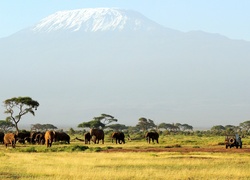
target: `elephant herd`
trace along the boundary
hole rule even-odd
[[[0,142],[2,142],[6,147],[6,149],[9,143],[14,149],[15,147],[16,142],[18,142],[23,144],[26,142],[30,143],[31,144],[42,144],[40,145],[46,144],[47,147],[51,147],[53,141],[54,142],[64,141],[64,142],[69,144],[70,142],[70,137],[67,133],[63,132],[50,131],[42,132],[30,132],[26,131],[24,132],[20,132],[17,134],[13,133],[9,133],[3,134],[5,133],[0,132]]]
[[[12,133],[8,133],[4,134],[5,133],[0,132],[0,142],[2,142],[6,147],[6,149],[9,143],[13,148],[15,148],[15,144],[16,142],[23,143],[28,142],[31,144],[42,144],[42,145],[46,144],[47,147],[51,147],[53,142],[57,142],[62,141],[66,143],[70,144],[70,137],[67,133],[63,132],[50,131],[42,132],[30,132],[26,131],[28,132],[20,132],[17,134]],[[103,145],[104,143],[104,137],[105,135],[103,130],[99,129],[90,129],[90,131],[84,134],[84,138],[85,144],[90,144],[91,141],[97,145],[100,141]],[[111,136],[112,142],[113,143],[115,139],[115,144],[125,144],[125,136],[123,132],[113,132]],[[153,131],[152,132],[148,132],[144,135],[148,143],[156,141],[156,143],[159,143],[158,138],[159,140],[159,135],[157,132]]]
[[[104,137],[105,135],[103,130],[99,129],[90,129],[90,132],[88,132],[84,134],[84,138],[85,144],[90,144],[91,139],[95,144],[99,144],[99,141],[101,141],[103,145],[104,143]],[[112,144],[113,143],[113,139],[115,139],[116,145],[117,143],[122,144],[122,143],[125,144],[125,136],[123,132],[114,132],[114,134],[113,132],[111,136],[112,140]]]
[[[101,139],[103,145],[104,143],[104,131],[100,129],[90,129],[90,132],[88,132],[84,134],[84,138],[85,144],[90,144],[91,139],[95,144],[97,143],[98,144]],[[113,143],[114,139],[116,144],[125,144],[125,136],[123,132],[113,132],[111,136],[112,140],[112,144]],[[145,134],[145,137],[148,143],[156,141],[156,143],[159,143],[159,134],[155,131],[150,131]]]

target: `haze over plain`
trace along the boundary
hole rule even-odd
[[[225,125],[230,124],[236,125],[248,119],[249,99],[248,93],[249,89],[248,76],[249,42],[245,41],[233,40],[217,34],[206,33],[201,31],[183,32],[152,23],[160,29],[149,33],[127,33],[114,32],[91,34],[84,35],[80,33],[74,36],[69,35],[62,37],[49,36],[45,37],[30,35],[30,31],[25,30],[26,34],[19,36],[20,32],[9,37],[0,39],[2,65],[0,70],[5,75],[1,77],[2,87],[1,101],[16,96],[30,96],[41,103],[35,117],[24,117],[21,123],[31,124],[38,123],[51,123],[57,125],[70,125],[75,126],[84,121],[88,121],[102,113],[110,114],[116,117],[119,123],[129,125],[135,125],[140,117],[146,117],[154,120],[156,124],[163,122],[170,123],[174,122],[187,123],[195,127],[201,127],[221,124]],[[1,113],[0,118],[4,119],[5,115]]]

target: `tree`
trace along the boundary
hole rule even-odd
[[[222,132],[225,131],[225,127],[221,125],[215,125],[217,126],[213,126],[211,129],[211,131],[218,135],[221,135]]]
[[[94,117],[94,120],[99,121],[105,125],[105,126],[113,122],[115,122],[119,121],[112,116],[107,114],[101,114],[100,116],[96,117]]]
[[[31,129],[37,131],[44,131],[50,129],[54,129],[52,130],[57,129],[59,129],[57,127],[51,124],[42,124],[36,123],[38,124],[33,124],[31,125]]]
[[[163,129],[167,130],[168,128],[168,124],[164,123],[160,123],[158,126],[158,129]]]
[[[177,123],[177,125],[173,123],[173,124],[166,123],[162,123],[158,125],[159,130],[161,128],[162,128],[167,130],[171,132],[175,132],[179,131],[179,126],[178,128],[179,123]]]
[[[189,131],[193,131],[193,127],[191,125],[185,124],[181,124],[180,126],[182,130],[183,131],[187,131],[185,130]]]
[[[70,135],[73,135],[77,132],[71,127],[68,132],[69,132]]]
[[[230,135],[231,134],[235,134],[237,131],[237,126],[231,125],[226,125],[225,128],[226,133]]]
[[[109,128],[110,128],[115,131],[121,131],[129,128],[125,125],[121,124],[111,124],[113,125],[105,126]]]
[[[142,118],[139,118],[137,126],[141,128],[140,129],[144,130],[142,131],[147,131],[148,129],[157,127],[154,123],[154,121],[150,119],[146,119],[145,117],[140,117]]]
[[[119,121],[112,116],[107,114],[101,114],[100,116],[92,118],[94,119],[88,122],[84,122],[78,125],[79,128],[103,128],[109,124],[113,122],[115,122]]]
[[[84,122],[78,125],[78,128],[104,128],[105,126],[105,124],[104,124],[98,120],[91,120],[93,121],[85,122]]]
[[[38,123],[36,124],[32,124],[31,126],[31,130],[38,131],[42,130],[40,131],[42,131],[43,129],[43,125]]]
[[[242,123],[240,123],[240,127],[247,132],[249,132],[250,128],[250,120],[248,120]]]
[[[44,129],[46,130],[51,129],[49,130],[59,129],[57,127],[51,124],[43,124]]]
[[[18,124],[23,116],[28,113],[31,113],[34,117],[35,113],[34,110],[37,110],[37,108],[39,105],[40,104],[36,101],[29,97],[14,97],[4,101],[4,106],[6,109],[5,113],[11,115],[6,118],[8,121],[12,121],[14,123],[16,130],[17,135],[19,131],[18,127]]]
[[[11,122],[6,120],[0,120],[0,129],[5,133],[9,131],[11,130],[9,129],[11,129],[16,126]]]

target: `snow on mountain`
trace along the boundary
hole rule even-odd
[[[110,31],[118,31],[131,30],[135,31],[140,30],[144,30],[148,31],[160,26],[137,12],[129,10],[125,10],[114,8],[86,8],[88,9],[83,9],[60,11],[55,13],[43,19],[36,25],[31,29],[35,33],[46,33],[55,31],[66,30],[73,32],[78,31],[92,32],[112,30]]]

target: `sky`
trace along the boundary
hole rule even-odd
[[[218,33],[232,39],[237,39],[250,41],[250,25],[249,21],[250,17],[250,0],[244,0],[239,1],[231,0],[155,0],[80,0],[44,0],[40,1],[28,0],[9,0],[7,1],[1,1],[0,6],[0,38],[6,37],[20,30],[36,24],[38,21],[47,16],[61,10],[68,10],[84,8],[107,7],[116,7],[124,9],[128,9],[138,11],[150,19],[166,27],[186,32],[194,30],[199,30],[211,33]]]
[[[248,22],[250,18],[250,0],[244,0],[239,1],[231,0],[151,0],[43,0],[39,1],[29,0],[9,0],[0,2],[0,38],[7,37],[21,30],[36,24],[42,19],[58,11],[86,8],[109,7],[114,7],[123,9],[134,10],[139,12],[148,18],[166,27],[185,32],[194,31],[202,31],[210,33],[217,33],[232,39],[236,39],[250,41],[250,23]],[[237,115],[243,111],[245,112],[244,117],[248,117],[248,107],[250,107],[248,99],[244,97],[243,100],[247,104],[244,108],[234,109],[234,111],[238,111],[233,118],[238,119]],[[242,69],[234,72],[235,73],[241,72],[246,74],[245,79],[247,79],[249,71],[245,69],[246,64],[238,64],[234,67],[244,68],[245,72]],[[215,114],[221,114],[226,118],[231,115],[226,114],[231,110],[226,109],[225,113],[217,112],[215,108]],[[0,119],[4,118],[6,114],[0,114]],[[215,115],[209,112],[208,113],[209,117]],[[90,119],[98,114],[91,114]],[[249,84],[247,80],[241,88],[243,88],[245,84]],[[223,83],[227,83],[227,80],[223,79]],[[234,86],[230,92],[235,90],[236,91]],[[249,92],[247,87],[244,92]],[[233,124],[238,126],[238,121]],[[224,69],[222,69],[222,78],[223,76]],[[3,68],[4,67],[4,62],[2,63],[0,59]],[[234,79],[230,73],[227,74]],[[245,56],[250,56],[246,52]],[[52,114],[52,110],[47,110]],[[196,126],[195,124],[190,123],[191,125]],[[35,100],[41,101],[40,100],[35,98]],[[226,121],[223,125],[228,123]],[[238,96],[233,98],[237,99]],[[231,105],[229,102],[227,105]],[[206,109],[205,107],[199,107]],[[183,116],[181,113],[179,116]],[[245,120],[244,118],[241,122]]]

